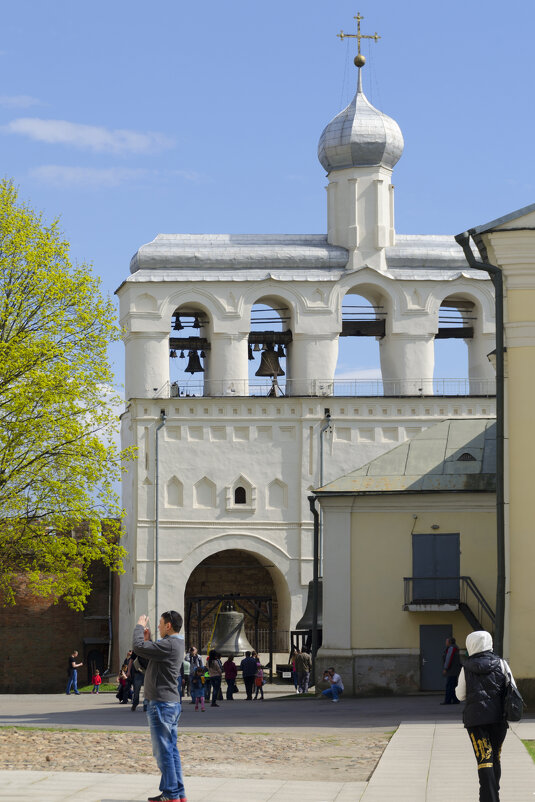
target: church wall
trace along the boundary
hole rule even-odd
[[[183,609],[183,593],[191,572],[204,557],[222,549],[243,549],[273,561],[278,598],[284,593],[289,597],[281,609],[280,629],[291,629],[303,614],[308,583],[312,578],[312,523],[307,496],[319,483],[319,432],[326,407],[332,412],[333,432],[324,436],[324,477],[327,482],[365,463],[441,419],[493,414],[494,399],[450,398],[361,399],[340,397],[327,399],[309,398],[224,398],[152,399],[132,401],[123,418],[123,433],[137,448],[137,459],[129,465],[125,487],[127,516],[124,545],[130,553],[121,582],[122,647],[127,647],[135,617],[147,611],[154,621],[154,552],[155,430],[160,421],[160,409],[164,409],[168,418],[159,435],[160,523],[160,609]],[[233,489],[237,482],[248,489],[248,504],[233,505]]]
[[[472,628],[459,610],[415,612],[404,611],[404,577],[412,577],[412,533],[460,533],[460,575],[472,578],[493,609],[495,605],[496,554],[494,497],[486,494],[409,495],[405,497],[385,494],[325,498],[320,501],[324,512],[324,585],[331,588],[324,596],[324,620],[323,645],[319,655],[319,670],[334,663],[345,669],[344,683],[353,694],[369,694],[384,692],[404,693],[418,691],[420,686],[420,624],[452,624],[454,635],[461,645]]]

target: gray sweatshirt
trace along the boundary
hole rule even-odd
[[[144,657],[149,661],[145,672],[144,685],[144,698],[149,701],[172,702],[179,702],[178,679],[181,665],[184,658],[184,640],[178,634],[165,637],[157,642],[144,641],[144,626],[137,624],[134,630],[133,641],[133,649],[137,655]]]

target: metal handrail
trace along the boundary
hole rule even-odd
[[[460,576],[432,577],[427,576],[419,577],[404,577],[404,610],[410,605],[426,604],[465,604],[475,613],[478,620],[483,624],[482,618],[486,615],[493,629],[495,622],[495,614],[471,576]],[[414,598],[414,581],[425,581],[435,583],[436,592],[425,598]],[[448,594],[437,592],[439,585],[446,586],[442,583],[450,583],[447,587]],[[458,592],[453,594],[451,592],[453,582],[458,582]],[[469,597],[471,593],[473,600]]]

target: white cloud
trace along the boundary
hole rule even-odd
[[[14,96],[0,95],[0,106],[11,108],[26,108],[37,105],[42,105],[42,102],[36,98],[28,95],[16,95]]]
[[[129,154],[140,154],[171,147],[174,143],[172,139],[156,132],[147,132],[143,133],[125,129],[108,129],[104,127],[74,123],[64,120],[48,120],[37,118],[26,117],[16,119],[2,127],[3,132],[26,136],[34,140],[51,144],[63,144],[100,153]]]
[[[168,172],[160,170],[151,170],[143,168],[130,168],[120,167],[98,168],[78,166],[69,166],[49,164],[36,167],[29,171],[30,177],[47,184],[63,188],[82,186],[95,189],[117,187],[126,183],[136,181],[164,181],[176,177],[191,181],[199,180],[198,174],[192,171],[182,170],[175,170]]]

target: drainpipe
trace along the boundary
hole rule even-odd
[[[154,627],[156,628],[159,617],[158,608],[159,610],[159,432],[164,427],[166,420],[165,410],[160,410],[160,424],[156,427],[155,442],[155,614],[155,618]]]
[[[312,608],[312,642],[311,646],[312,654],[312,667],[314,683],[316,685],[315,667],[316,661],[316,655],[318,648],[318,618],[319,584],[319,558],[320,554],[319,547],[319,542],[320,516],[315,506],[316,498],[314,495],[309,495],[308,499],[314,522],[313,555],[313,585]]]
[[[495,291],[496,351],[496,505],[497,527],[497,577],[496,600],[496,619],[494,641],[494,649],[497,654],[503,655],[503,650],[505,615],[505,526],[504,503],[504,343],[503,320],[503,275],[501,269],[494,265],[477,260],[470,246],[470,232],[464,232],[454,237],[456,241],[462,248],[466,259],[471,268],[487,272],[491,278]]]
[[[332,432],[331,414],[329,408],[325,408],[325,419],[320,429],[320,467],[319,486],[323,488],[324,480],[324,435],[327,431]],[[319,576],[323,577],[323,516],[322,511],[320,508],[319,519],[319,572]]]

